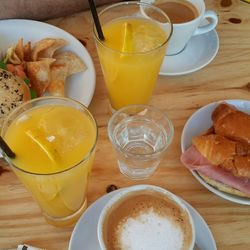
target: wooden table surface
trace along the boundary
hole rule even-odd
[[[167,112],[174,124],[175,130],[174,140],[166,156],[154,176],[145,181],[130,181],[117,170],[116,157],[107,136],[107,123],[110,116],[106,90],[91,32],[91,17],[89,12],[84,12],[71,16],[48,21],[72,34],[84,44],[91,55],[95,65],[97,79],[95,93],[89,108],[98,122],[99,134],[96,156],[89,186],[88,197],[89,205],[105,194],[107,186],[113,184],[121,188],[142,183],[157,185],[167,189],[189,202],[203,217],[209,226],[215,239],[218,249],[250,249],[250,207],[245,205],[239,205],[223,199],[212,193],[202,186],[180,162],[181,151],[180,146],[180,138],[183,127],[189,116],[204,105],[216,101],[226,99],[250,99],[250,4],[234,0],[222,0],[218,1],[206,0],[207,9],[215,10],[218,14],[219,20],[217,30],[220,40],[220,49],[214,60],[207,67],[188,75],[172,77],[160,76],[153,96],[150,103]],[[73,228],[57,228],[47,224],[41,214],[37,205],[14,174],[5,165],[1,160],[0,185],[0,249],[15,249],[19,243],[25,243],[35,246],[48,249],[67,249]]]

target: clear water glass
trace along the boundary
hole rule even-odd
[[[132,179],[145,179],[151,176],[155,171],[159,165],[173,139],[174,133],[174,128],[172,123],[166,113],[152,106],[146,105],[129,105],[122,108],[114,113],[108,123],[108,132],[109,138],[117,154],[118,160],[118,165],[121,173]]]

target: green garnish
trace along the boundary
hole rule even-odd
[[[24,81],[28,86],[30,84],[30,80],[27,78],[25,78]]]
[[[31,99],[37,98],[37,95],[35,91],[31,88],[30,87],[30,91]]]
[[[0,68],[5,69],[7,68],[7,64],[3,61],[0,61]]]
[[[33,91],[35,90],[31,88],[30,81],[28,78],[25,78],[23,79],[26,84],[28,85],[30,92],[31,99],[37,98],[37,95],[35,91]]]

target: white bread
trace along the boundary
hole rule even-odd
[[[14,75],[10,72],[0,68],[0,127],[2,127],[3,122],[5,118],[6,118],[11,111],[23,103],[31,99],[29,88],[25,82],[19,77]]]

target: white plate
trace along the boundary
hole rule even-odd
[[[93,62],[88,52],[82,44],[74,37],[65,31],[52,25],[46,23],[35,21],[29,20],[14,19],[10,20],[0,20],[0,52],[5,53],[8,47],[17,43],[19,38],[23,38],[25,43],[28,41],[35,42],[45,38],[51,37],[56,38],[62,38],[69,42],[61,51],[67,50],[71,51],[75,53],[84,61],[87,66],[87,70],[81,73],[78,73],[69,77],[66,82],[65,91],[66,96],[76,100],[82,103],[88,107],[92,99],[94,93],[96,77]]]
[[[219,103],[223,101],[215,102],[207,105],[196,111],[187,121],[183,129],[181,140],[181,149],[183,153],[190,145],[191,147],[192,138],[197,135],[201,134],[205,131],[212,126],[211,113],[212,115],[213,110],[217,107]],[[204,186],[209,190],[219,196],[227,200],[237,203],[246,205],[250,205],[250,198],[243,198],[223,192],[213,187],[208,184],[198,175],[196,171],[191,171],[194,177]],[[233,105],[238,109],[249,114],[250,114],[250,101],[244,100],[223,100],[226,102]]]
[[[101,250],[98,243],[97,232],[97,225],[98,219],[103,207],[107,203],[109,199],[111,199],[116,192],[119,192],[119,190],[110,193],[102,197],[92,204],[81,217],[77,223],[72,233],[69,245],[69,250]],[[196,243],[198,247],[202,250],[216,250],[216,245],[212,234],[208,226],[199,213],[190,205],[187,202],[183,201],[188,208],[194,221],[195,228],[196,234]]]
[[[174,76],[188,74],[196,71],[206,66],[213,60],[217,53],[219,48],[219,38],[215,29],[211,31],[201,35],[193,36],[189,42],[184,50],[180,53],[176,55],[170,56],[165,56],[160,71],[159,75]]]

